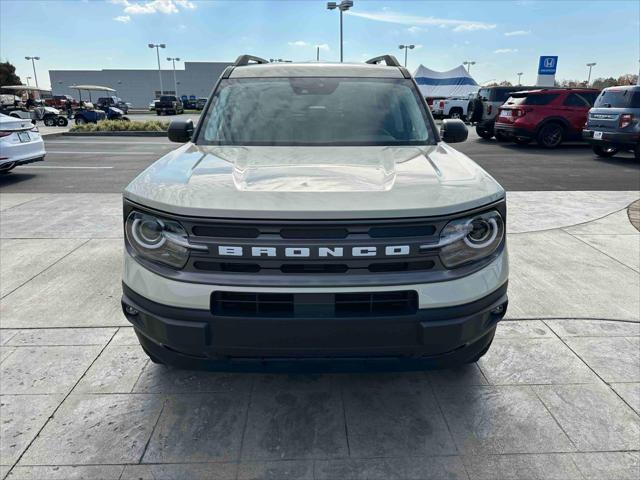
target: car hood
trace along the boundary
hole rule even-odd
[[[163,157],[145,170],[125,188],[124,196],[131,201],[166,212],[184,215],[210,217],[296,219],[392,218],[441,215],[463,211],[494,202],[504,197],[504,190],[494,179],[466,156],[444,143],[430,146],[410,147],[258,147],[201,146],[188,143]]]

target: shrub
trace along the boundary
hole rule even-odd
[[[75,125],[71,127],[70,132],[88,132],[133,131],[148,131],[165,132],[168,130],[169,122],[156,120],[140,121],[105,120],[94,123],[90,123],[82,125]]]

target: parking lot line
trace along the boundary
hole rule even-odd
[[[95,155],[111,155],[115,156],[122,155],[148,155],[154,153],[149,151],[142,152],[138,151],[136,152],[130,152],[128,151],[120,153],[115,152],[111,151],[57,151],[47,150],[47,154],[64,154],[68,155],[72,154],[77,155],[88,155],[86,154]]]
[[[42,165],[43,166],[35,165],[28,165],[20,168],[29,169],[113,169],[113,166],[64,166]]]
[[[168,141],[148,142],[141,142],[133,140],[131,141],[116,141],[112,140],[104,141],[99,141],[91,140],[93,141],[79,140],[47,140],[51,143],[60,144],[102,144],[100,145],[109,144],[126,144],[139,145],[170,145],[173,143]],[[157,137],[163,140],[167,140],[161,137]]]

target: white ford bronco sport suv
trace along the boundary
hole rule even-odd
[[[489,349],[497,323],[506,314],[508,266],[505,231],[506,209],[504,189],[474,162],[445,143],[464,141],[468,133],[461,120],[445,120],[440,134],[412,77],[392,56],[377,57],[362,64],[294,63],[273,64],[245,54],[226,70],[218,81],[196,128],[190,120],[173,120],[168,138],[185,144],[154,163],[129,184],[124,191],[125,250],[122,307],[151,360],[183,368],[230,370],[352,369],[422,369],[476,361]]]

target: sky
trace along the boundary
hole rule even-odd
[[[189,61],[232,61],[240,54],[248,53],[267,58],[279,58],[300,61],[314,60],[319,44],[321,60],[339,61],[339,13],[326,9],[326,1],[306,0],[0,0],[0,58],[14,64],[23,81],[33,74],[32,65],[24,56],[39,56],[36,66],[40,87],[49,87],[48,70],[147,68],[157,69],[156,53],[147,47],[149,43],[165,43],[167,48],[161,51],[162,68],[170,68],[167,56]],[[517,82],[517,72],[523,72],[523,84],[535,82],[539,55],[559,55],[557,79],[587,79],[587,62],[597,62],[591,78],[638,72],[640,53],[640,0],[504,0],[498,1],[354,0],[354,7],[344,15],[344,41],[345,61],[361,62],[373,56],[390,53],[405,61],[399,44],[413,44],[417,47],[409,52],[408,68],[413,72],[421,64],[436,70],[450,70],[465,61],[475,61],[470,73],[478,83],[506,80]]]

